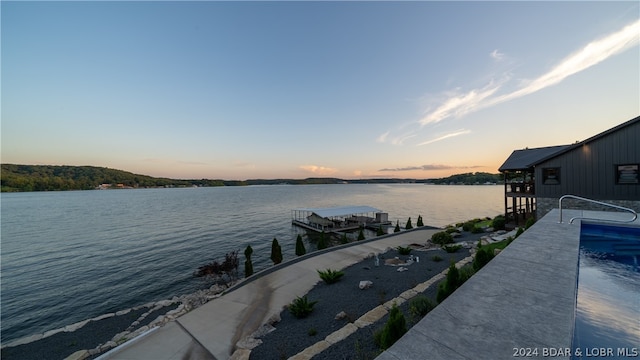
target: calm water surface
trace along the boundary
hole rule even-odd
[[[240,250],[240,256],[247,245],[252,245],[255,271],[260,271],[270,265],[271,240],[276,236],[283,249],[285,260],[294,257],[296,235],[303,232],[291,225],[291,210],[296,208],[359,205],[373,206],[389,214],[389,219],[403,225],[410,216],[414,225],[418,215],[422,215],[425,225],[441,226],[476,217],[493,216],[503,212],[503,188],[499,186],[459,186],[352,184],[348,185],[261,186],[202,188],[19,193],[1,195],[1,304],[2,342],[40,333],[103,314],[191,292],[211,285],[191,275],[198,267],[233,250]]]

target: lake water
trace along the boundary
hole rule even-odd
[[[192,292],[210,285],[192,275],[197,268],[234,250],[239,250],[241,264],[244,260],[243,249],[250,244],[254,250],[252,258],[256,272],[268,266],[272,238],[277,238],[282,248],[285,261],[294,257],[296,236],[303,231],[291,225],[291,210],[296,208],[368,205],[389,213],[389,219],[404,225],[410,216],[415,227],[418,215],[422,215],[425,225],[441,226],[477,217],[493,216],[504,212],[503,186],[444,186],[409,184],[346,184],[342,185],[289,185],[233,187],[18,193],[2,193],[1,198],[1,299],[2,343],[57,328],[100,315]]]

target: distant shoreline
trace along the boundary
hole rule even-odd
[[[495,185],[503,182],[501,174],[483,173],[479,172],[458,174],[443,178],[434,179],[388,178],[355,179],[325,178],[224,180],[218,179],[192,179],[184,180],[180,179],[158,178],[109,168],[89,166],[19,165],[15,164],[2,164],[0,174],[1,184],[1,192],[22,192],[115,189],[162,188],[218,187],[227,186],[276,185],[319,185],[342,184],[419,184],[442,185]]]

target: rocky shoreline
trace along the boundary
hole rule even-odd
[[[117,346],[154,328],[159,327],[220,296],[229,287],[218,285],[214,285],[207,289],[199,290],[194,293],[175,297],[171,299],[154,302],[112,313],[105,314],[57,329],[15,340],[3,345],[0,351],[0,356],[3,360],[58,359],[93,359]]]

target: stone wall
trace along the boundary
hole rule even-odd
[[[567,198],[567,199],[563,200],[563,209],[593,210],[594,211],[620,211],[613,208],[580,200]],[[539,219],[545,215],[551,210],[558,207],[558,198],[537,198],[537,204],[536,202],[537,209],[536,218]],[[640,213],[640,201],[626,200],[598,200],[600,201],[632,209]]]

